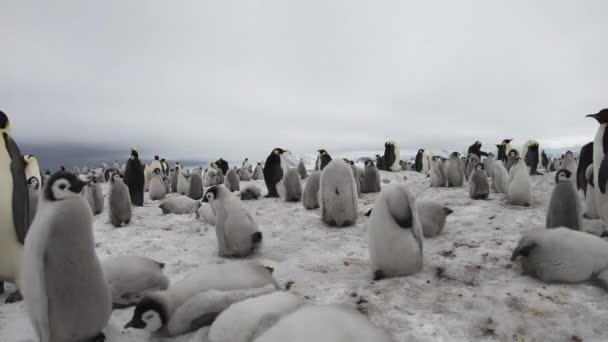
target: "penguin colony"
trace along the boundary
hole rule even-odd
[[[590,116],[600,124],[594,141],[584,146],[578,160],[570,150],[560,158],[550,159],[535,140],[527,140],[520,152],[511,146],[512,138],[497,144],[496,154],[482,151],[480,141],[470,145],[465,161],[459,152],[450,153],[448,160],[421,148],[412,161],[402,161],[396,141],[385,142],[383,154],[364,161],[362,169],[349,160],[333,159],[326,150],[319,150],[315,170],[309,173],[303,160],[289,167],[287,150],[274,148],[264,163],[251,164],[247,158],[241,167],[230,169],[227,162],[220,158],[205,169],[186,170],[177,162],[172,169],[166,160],[155,156],[148,166],[140,161],[138,152],[134,148],[124,167],[117,163],[97,169],[81,168],[42,175],[36,157],[21,154],[11,134],[9,118],[0,111],[0,130],[3,135],[0,158],[2,194],[0,228],[0,280],[14,283],[20,290],[9,296],[8,303],[24,298],[26,311],[40,341],[102,341],[112,310],[134,306],[132,318],[124,327],[145,330],[158,337],[180,336],[208,326],[209,341],[345,341],[394,341],[390,335],[373,325],[363,315],[338,305],[312,305],[300,296],[281,290],[270,269],[256,260],[232,260],[217,264],[202,265],[173,285],[164,273],[166,264],[141,256],[112,256],[99,261],[93,236],[93,216],[103,213],[106,198],[109,224],[127,229],[132,220],[132,206],[144,206],[146,191],[150,201],[158,201],[162,214],[193,215],[215,227],[218,256],[225,258],[244,258],[258,255],[265,238],[255,216],[243,205],[242,200],[261,200],[263,191],[250,181],[265,181],[267,202],[279,197],[288,202],[302,202],[305,209],[314,211],[326,228],[355,226],[361,218],[360,202],[369,193],[377,193],[369,219],[363,223],[367,227],[369,255],[369,278],[375,280],[413,275],[425,268],[424,239],[432,239],[450,227],[450,216],[455,212],[443,203],[418,199],[405,182],[381,185],[381,172],[418,172],[428,176],[428,188],[462,188],[468,183],[469,197],[475,200],[494,200],[492,193],[503,195],[507,205],[526,207],[535,205],[532,178],[555,168],[555,185],[547,208],[546,229],[530,230],[524,234],[511,254],[511,261],[520,260],[522,272],[546,283],[576,283],[594,280],[608,288],[608,242],[585,231],[583,218],[607,220],[608,216],[608,131],[608,108]],[[107,182],[108,193],[104,199],[102,183]],[[584,206],[577,188],[584,194]]]

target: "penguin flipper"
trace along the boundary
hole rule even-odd
[[[602,194],[606,194],[606,189],[608,181],[608,158],[604,158],[601,163],[600,165],[598,177],[598,186]]]
[[[30,224],[29,219],[29,192],[25,172],[26,164],[15,141],[4,131],[3,136],[4,142],[11,160],[11,171],[13,183],[13,192],[12,196],[13,210],[13,220],[17,237],[20,243],[23,244]]]

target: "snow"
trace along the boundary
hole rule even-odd
[[[520,265],[508,260],[521,235],[533,228],[543,226],[554,181],[554,173],[533,177],[533,200],[530,208],[507,205],[504,195],[492,193],[488,201],[474,201],[468,198],[468,188],[429,188],[430,179],[414,172],[382,173],[382,178],[392,183],[405,182],[417,197],[443,202],[454,210],[443,233],[424,242],[424,268],[418,275],[374,282],[369,268],[366,227],[368,218],[362,215],[372,206],[377,194],[364,194],[360,200],[360,215],[356,226],[348,228],[329,228],[320,221],[319,210],[305,211],[301,203],[285,203],[278,199],[264,199],[242,203],[251,212],[264,234],[264,244],[257,258],[275,268],[275,277],[282,285],[291,284],[290,292],[304,297],[311,303],[346,303],[367,314],[373,323],[390,331],[398,341],[579,341],[608,341],[608,304],[605,291],[591,283],[575,284],[545,284],[521,274]],[[172,281],[177,281],[200,264],[221,262],[225,260],[217,256],[217,245],[213,226],[195,219],[195,215],[162,215],[157,203],[146,200],[145,207],[134,209],[131,225],[121,228],[112,227],[105,212],[95,218],[94,226],[98,256],[133,254],[150,257],[166,264],[165,271]],[[35,337],[22,303],[0,305],[0,341],[15,342],[34,341]],[[121,327],[130,320],[133,308],[114,311],[107,331],[108,341],[147,341],[148,333],[132,330],[123,331]],[[585,220],[586,227],[599,235],[604,229],[603,222]],[[166,341],[188,342],[193,334]],[[0,299],[2,303],[13,287],[9,285]],[[265,190],[263,181],[254,181],[259,186]]]

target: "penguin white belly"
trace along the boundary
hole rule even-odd
[[[411,269],[410,265],[420,263],[421,254],[420,247],[412,232],[413,228],[409,229],[405,229],[393,223],[389,223],[384,226],[381,232],[375,232],[370,235],[370,254],[372,263],[376,269],[381,270],[388,276],[399,276],[408,275]]]
[[[22,251],[23,247],[19,242],[14,227],[12,198],[13,188],[13,181],[10,166],[11,160],[4,145],[4,141],[0,138],[0,165],[4,165],[8,167],[0,171],[0,200],[0,281],[15,282],[18,275],[18,266],[21,262]]]
[[[587,193],[585,201],[586,205],[586,211],[584,216],[588,219],[598,219],[600,218],[598,205],[599,201],[599,197],[600,193],[597,188],[593,187],[590,183],[587,186]]]

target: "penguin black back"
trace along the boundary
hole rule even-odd
[[[396,159],[395,152],[395,146],[393,143],[387,142],[385,144],[384,158],[385,168],[386,171],[391,171],[391,166],[395,163]]]
[[[498,149],[497,160],[501,160],[506,164],[508,160],[508,154],[507,156],[508,151],[506,150],[508,146],[513,139],[504,139],[501,144],[496,146]]]
[[[281,163],[282,154],[286,151],[280,148],[275,148],[267,158],[263,171],[264,178],[268,191],[267,198],[271,198],[280,197],[276,188],[277,183],[283,178],[283,171]]]
[[[586,173],[587,167],[593,163],[593,142],[590,142],[582,147],[580,151],[579,158],[579,162],[577,168],[577,185],[578,189],[582,189],[586,196],[587,186],[587,182]]]
[[[421,172],[423,168],[423,159],[424,149],[420,149],[417,153],[415,159],[415,166],[416,172]]]
[[[143,206],[144,196],[144,189],[145,179],[144,170],[142,165],[139,159],[137,151],[132,149],[131,152],[131,156],[126,165],[124,179],[125,184],[128,186],[131,200],[132,204],[138,206]]]

